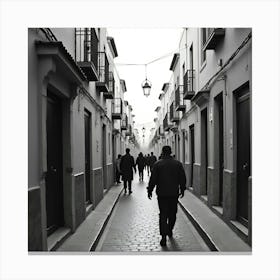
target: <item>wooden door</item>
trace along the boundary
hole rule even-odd
[[[237,102],[237,219],[246,226],[248,225],[248,179],[251,173],[251,155],[250,132],[250,102],[249,87],[246,87],[239,95]]]
[[[84,115],[84,120],[85,140],[85,157],[84,155],[85,161],[85,203],[88,204],[90,203],[90,182],[91,164],[91,144],[90,146],[91,140],[90,142],[91,136],[91,125],[90,121],[91,117],[89,112],[85,110]]]
[[[208,167],[208,130],[207,123],[208,125],[207,118],[207,108],[205,108],[201,113],[201,168],[203,169],[205,176],[200,179],[204,181],[201,182],[201,185],[203,185],[202,194],[203,194],[207,195],[208,191],[206,190],[208,189],[207,187]]]
[[[56,229],[64,224],[63,196],[63,181],[62,158],[62,126],[61,103],[59,99],[54,95],[48,92],[47,101],[47,163],[46,186],[46,200],[47,222],[47,235],[49,235],[55,231]]]
[[[194,138],[195,140],[194,133],[194,125],[190,126],[190,142],[191,148],[190,146],[191,150],[190,148],[191,151],[190,156],[191,172],[190,171],[191,175],[190,181],[191,183],[191,187],[193,187],[194,179],[194,175],[193,177],[194,172],[193,169],[194,171],[195,155],[195,143]]]
[[[106,189],[107,187],[107,169],[106,156],[107,158],[106,151],[106,125],[103,124],[102,129],[102,160],[103,176],[103,188]]]
[[[220,93],[217,98],[218,110],[218,122],[219,144],[219,192],[219,205],[223,206],[223,199],[224,179],[224,117],[223,98],[223,93]]]

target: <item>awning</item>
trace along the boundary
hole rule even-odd
[[[62,41],[35,41],[36,48],[38,56],[43,57],[48,57],[54,60],[56,67],[56,71],[63,77],[68,80],[70,84],[80,85],[87,80],[86,76],[63,45]]]

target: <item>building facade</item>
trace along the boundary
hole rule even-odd
[[[115,160],[118,154],[123,154],[128,146],[133,152],[137,145],[133,127],[132,108],[124,99],[126,88],[125,80],[120,79],[113,59],[118,55],[116,46],[113,38],[108,36],[105,28],[29,28],[28,34],[28,146],[28,251],[47,251],[52,249],[54,233],[61,236],[74,232],[90,212],[94,210],[109,188],[114,184]]]
[[[160,105],[156,110],[158,120],[155,124],[156,128],[150,146],[158,155],[163,145],[170,145],[176,158],[184,164],[187,177],[187,188],[200,198],[237,233],[251,245],[252,218],[251,211],[252,207],[251,202],[251,166],[252,120],[251,116],[252,108],[252,57],[251,28],[185,28],[179,44],[179,52],[174,54],[170,67],[172,74],[169,82],[164,83],[160,97]]]

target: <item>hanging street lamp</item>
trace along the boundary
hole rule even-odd
[[[142,87],[144,95],[147,97],[150,95],[151,88],[152,86],[151,82],[147,79],[147,64],[145,64],[145,71],[146,77],[142,84]]]

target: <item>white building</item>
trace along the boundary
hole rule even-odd
[[[172,72],[170,83],[164,84],[163,92],[160,96],[160,110],[156,110],[160,121],[157,125],[155,134],[150,146],[159,152],[164,144],[170,145],[177,158],[184,164],[187,176],[187,187],[203,200],[218,215],[247,242],[251,243],[251,118],[252,62],[251,28],[185,28],[179,43],[179,52],[174,54],[170,68]],[[165,131],[164,135],[158,133],[161,123]],[[170,105],[175,103],[175,107]]]
[[[116,46],[113,38],[107,36],[106,29],[102,28],[30,28],[28,32],[28,115],[29,142],[28,153],[29,160],[28,175],[28,195],[29,213],[28,217],[29,235],[29,251],[42,251],[52,249],[49,240],[51,235],[59,229],[63,236],[75,231],[85,218],[97,205],[114,182],[114,163],[118,153],[122,154],[127,146],[133,149],[136,145],[132,127],[129,143],[127,137],[121,133],[121,122],[123,115],[124,94],[126,90],[125,81],[119,78],[114,62],[117,52]]]

